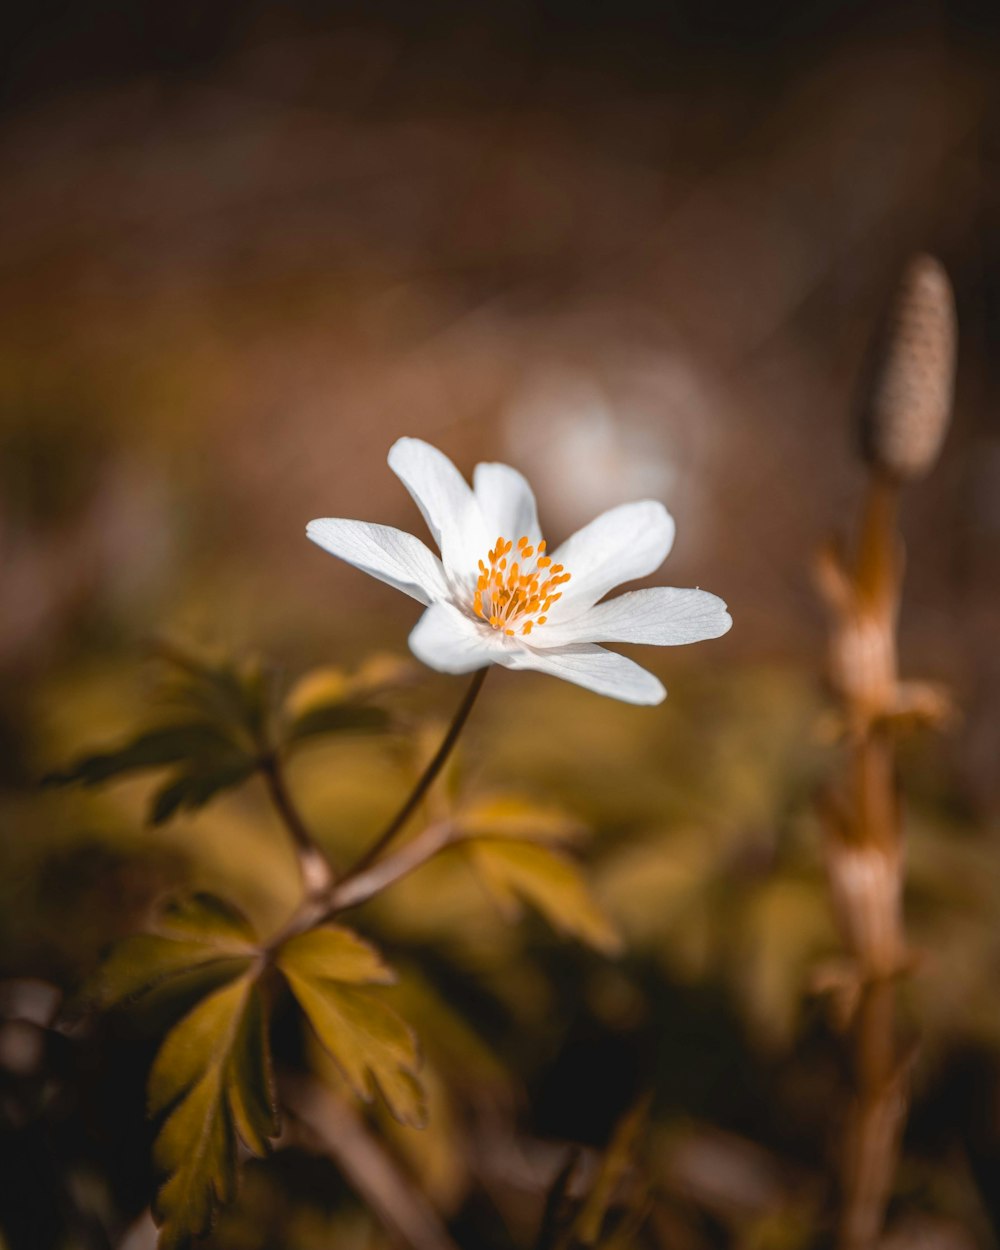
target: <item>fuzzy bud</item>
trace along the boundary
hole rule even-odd
[[[880,341],[869,386],[864,394],[861,423],[862,446],[866,460],[900,482],[918,478],[931,468],[939,453],[951,415],[956,359],[957,329],[952,288],[944,267],[932,256],[918,255],[908,263]]]

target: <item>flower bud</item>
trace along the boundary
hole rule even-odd
[[[863,397],[861,436],[865,460],[900,482],[920,477],[931,468],[939,453],[951,415],[958,334],[951,283],[941,263],[929,255],[917,255],[908,264],[878,346],[870,383]]]

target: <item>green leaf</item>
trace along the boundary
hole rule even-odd
[[[151,932],[135,935],[121,941],[81,993],[82,1001],[101,1008],[135,1000],[160,986],[165,982],[211,965],[223,981],[242,974],[256,955],[256,935],[246,918],[232,905],[207,894],[198,894],[183,901],[170,904],[154,921]]]
[[[233,751],[233,745],[227,736],[211,725],[197,722],[187,722],[144,731],[131,741],[115,749],[83,757],[64,770],[46,775],[42,784],[64,785],[79,782],[86,786],[93,786],[127,773],[154,769],[206,754]]]
[[[298,681],[286,697],[284,708],[287,742],[292,743],[309,737],[330,733],[384,731],[390,724],[390,716],[384,709],[365,702],[370,695],[397,680],[401,666],[398,660],[386,658],[380,663],[374,662],[369,671],[364,667],[352,678],[339,668],[328,666],[311,671]]]
[[[181,809],[194,810],[203,806],[220,791],[238,785],[254,773],[258,765],[258,753],[254,742],[248,739],[241,742],[239,726],[214,724],[208,721],[187,721],[145,731],[119,748],[83,757],[64,771],[51,774],[43,780],[48,784],[66,784],[77,782],[92,786],[132,773],[177,766],[171,776],[153,795],[149,818],[153,824],[161,824]]]
[[[508,838],[534,842],[557,843],[574,841],[585,832],[582,824],[558,806],[538,802],[529,797],[517,794],[500,794],[477,797],[462,805],[453,820],[465,838]]]
[[[234,753],[227,758],[222,757],[200,763],[175,775],[154,793],[150,811],[150,822],[155,825],[163,824],[179,810],[198,810],[220,792],[240,784],[256,771],[257,761],[245,755]]]
[[[328,926],[291,938],[279,951],[277,963],[317,1036],[360,1098],[370,1102],[377,1086],[393,1116],[405,1124],[422,1127],[426,1122],[426,1105],[417,1074],[420,1061],[415,1035],[406,1023],[373,993],[358,986],[388,983],[394,976],[375,950],[347,929]]]
[[[295,936],[286,941],[281,949],[281,958],[294,966],[297,975],[349,984],[392,984],[396,979],[395,973],[383,960],[379,951],[348,928],[334,925],[325,925]]]
[[[210,723],[235,730],[251,744],[257,744],[264,735],[269,711],[269,674],[257,657],[237,660],[225,655],[202,658],[172,644],[164,644],[159,647],[159,655],[172,669],[162,687],[163,694],[171,702],[191,710]]]
[[[516,916],[520,899],[532,903],[557,930],[578,938],[605,953],[612,954],[621,950],[621,941],[610,920],[595,901],[577,864],[564,853],[527,842],[495,840],[472,843],[469,849],[473,864],[484,883],[504,909]]]
[[[170,900],[161,910],[156,927],[159,932],[189,936],[206,943],[218,945],[242,944],[253,947],[257,941],[257,934],[250,922],[241,910],[226,900],[206,892],[197,892],[184,898]]]
[[[573,1224],[570,1236],[571,1243],[582,1248],[596,1246],[600,1240],[608,1213],[623,1178],[634,1161],[648,1119],[649,1099],[645,1097],[619,1121],[602,1159],[592,1186]]]
[[[167,1177],[154,1202],[154,1214],[161,1227],[160,1250],[178,1250],[208,1230],[217,1205],[232,1200],[237,1187],[237,1143],[240,1139],[254,1154],[263,1155],[278,1128],[264,1007],[254,976],[246,975],[206,997],[170,1031],[154,1062],[149,1085],[150,1114],[169,1112],[154,1145],[154,1164]]]
[[[287,733],[287,741],[293,743],[315,736],[334,733],[366,733],[383,732],[390,725],[390,716],[386,710],[375,706],[356,703],[335,703],[324,707],[315,707],[290,723]]]

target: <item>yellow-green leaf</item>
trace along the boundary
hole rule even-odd
[[[246,918],[230,904],[207,894],[197,894],[185,900],[169,904],[154,921],[151,932],[132,936],[121,941],[81,993],[82,1001],[101,1008],[136,999],[168,981],[198,969],[214,968],[222,981],[238,976],[246,970],[255,954],[256,935]]]
[[[501,905],[511,912],[516,912],[519,900],[527,901],[537,908],[557,930],[579,938],[605,953],[616,953],[621,947],[620,939],[611,922],[590,893],[580,869],[572,859],[558,851],[526,842],[495,840],[474,843],[470,848],[473,864],[482,879]]]
[[[267,676],[257,661],[237,663],[223,658],[212,664],[174,648],[163,647],[161,653],[171,666],[171,677],[161,684],[161,695],[182,713],[171,712],[172,723],[148,728],[116,748],[81,758],[67,769],[45,778],[51,784],[81,783],[90,787],[134,772],[171,768],[170,774],[153,795],[149,820],[160,825],[178,811],[199,809],[219,793],[243,782],[257,770],[268,716]]]
[[[185,898],[171,900],[163,908],[156,926],[158,931],[169,934],[184,934],[204,943],[234,949],[251,947],[257,942],[256,934],[248,919],[236,906],[217,896],[204,892],[199,892]]]
[[[359,986],[390,981],[393,975],[374,949],[348,930],[327,926],[289,940],[279,952],[277,962],[317,1037],[361,1099],[371,1101],[377,1085],[391,1113],[403,1123],[421,1127],[426,1122],[426,1106],[417,1074],[420,1061],[416,1038],[409,1026],[375,994]]]
[[[397,657],[375,656],[352,676],[336,666],[325,666],[305,674],[293,687],[286,698],[284,706],[287,739],[290,743],[321,734],[343,732],[376,732],[386,729],[390,722],[389,714],[382,708],[368,702],[371,696],[385,687],[400,683],[410,666]]]
[[[232,752],[233,744],[225,734],[214,726],[201,722],[186,722],[162,726],[141,732],[130,741],[114,749],[82,757],[64,770],[49,774],[44,780],[46,784],[64,785],[78,782],[86,786],[94,786],[124,774],[159,768],[201,756]]]
[[[206,997],[170,1031],[154,1062],[149,1085],[150,1113],[169,1112],[154,1145],[154,1162],[165,1178],[154,1205],[154,1213],[161,1226],[160,1250],[176,1250],[207,1231],[217,1205],[233,1199],[237,1182],[237,1142],[240,1138],[253,1153],[264,1154],[269,1139],[278,1132],[264,1010],[255,978],[247,974]]]
[[[233,788],[249,778],[258,768],[254,758],[238,751],[217,757],[195,762],[174,774],[154,793],[150,807],[149,820],[154,825],[163,824],[180,811],[197,811],[224,790]]]
[[[161,684],[161,693],[170,702],[193,711],[208,722],[225,728],[248,745],[255,745],[259,740],[267,718],[269,675],[258,657],[234,658],[221,653],[213,656],[199,656],[171,644],[163,644],[158,648],[159,656],[169,664],[169,674]]]
[[[296,975],[351,984],[391,984],[396,980],[395,973],[383,960],[379,951],[351,930],[341,926],[325,925],[290,938],[282,947],[281,956],[282,964],[295,968]]]
[[[546,843],[564,843],[577,839],[585,831],[580,822],[558,806],[542,803],[520,794],[481,795],[462,805],[455,817],[455,823],[463,835],[470,838],[507,838]]]
[[[294,721],[320,708],[345,701],[349,694],[349,676],[343,669],[333,665],[326,665],[309,671],[296,681],[285,697],[284,710],[289,720]]]
[[[608,1212],[622,1179],[633,1162],[648,1117],[649,1099],[644,1097],[618,1124],[602,1159],[592,1187],[583,1204],[572,1227],[571,1239],[574,1245],[585,1247],[595,1246],[599,1242]]]

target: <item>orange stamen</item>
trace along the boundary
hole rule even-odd
[[[487,555],[488,562],[480,560],[472,604],[473,613],[496,630],[502,630],[505,636],[530,635],[535,627],[543,625],[552,606],[563,594],[558,588],[571,578],[562,564],[553,564],[551,557],[545,554],[546,544],[543,539],[533,546],[525,534],[516,540],[517,558],[509,563],[507,558],[514,549],[516,543],[500,535]]]

